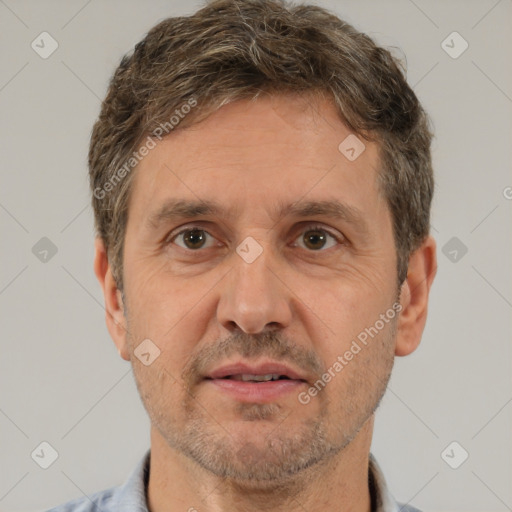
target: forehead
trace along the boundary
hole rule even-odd
[[[239,211],[243,204],[255,210],[264,209],[266,203],[271,203],[273,212],[276,204],[287,204],[301,199],[320,200],[337,195],[345,203],[363,211],[378,206],[380,199],[376,184],[376,179],[379,162],[377,145],[355,136],[341,120],[333,103],[327,99],[309,99],[292,96],[275,96],[253,100],[240,100],[224,106],[201,122],[174,132],[159,142],[139,164],[135,172],[129,209],[130,217],[135,209],[138,217],[153,214],[170,198],[180,196],[198,200],[211,200],[228,203],[232,211]],[[354,159],[347,158],[346,145],[353,147],[359,156]]]

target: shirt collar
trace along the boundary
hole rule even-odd
[[[112,510],[122,510],[128,512],[148,512],[147,499],[147,489],[149,477],[151,450],[149,448],[126,481],[119,490],[115,503],[116,505]]]
[[[115,510],[123,510],[131,512],[148,512],[147,501],[147,488],[149,479],[150,461],[151,454],[149,448],[119,491],[117,498]],[[369,457],[369,484],[372,507],[372,512],[398,512],[399,508],[397,503],[388,489],[384,475],[374,456],[370,452]]]
[[[369,453],[369,484],[372,506],[371,508],[372,512],[398,512],[399,508],[398,504],[388,489],[384,475],[381,469],[372,453]]]

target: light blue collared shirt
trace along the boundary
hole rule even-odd
[[[150,457],[149,449],[123,485],[95,493],[90,496],[78,498],[48,510],[47,512],[149,512],[147,502],[147,487],[149,479]],[[422,512],[410,505],[397,503],[389,491],[382,471],[373,455],[369,453],[369,484],[372,502],[372,512]]]

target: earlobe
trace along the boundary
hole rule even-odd
[[[127,328],[125,313],[125,308],[123,302],[122,295],[113,277],[107,254],[103,240],[98,237],[95,241],[94,271],[103,291],[105,303],[105,315],[107,327],[121,357],[127,361],[130,360],[126,328]]]
[[[407,277],[402,286],[400,300],[402,308],[398,321],[395,349],[395,356],[405,356],[413,352],[419,346],[426,322],[428,307],[429,292],[437,270],[436,243],[432,236],[428,236],[423,243],[410,257]]]

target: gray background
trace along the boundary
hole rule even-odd
[[[201,3],[178,1],[52,1],[0,0],[1,68],[0,72],[1,154],[0,222],[2,243],[0,273],[1,356],[0,361],[0,511],[37,511],[123,482],[149,446],[149,422],[140,401],[128,363],[120,359],[104,325],[103,297],[93,272],[93,223],[88,192],[86,160],[89,135],[110,77],[120,59],[155,24],[165,17],[192,13]],[[512,511],[511,252],[510,232],[512,201],[511,151],[512,99],[512,0],[448,1],[407,0],[316,2],[331,9],[382,44],[401,48],[407,57],[408,79],[433,119],[436,133],[433,149],[437,186],[432,219],[438,246],[439,269],[432,291],[427,327],[420,348],[408,358],[397,358],[389,389],[378,412],[372,448],[397,499],[430,511]],[[32,460],[31,453],[44,440],[57,450],[59,458],[45,471]],[[440,454],[454,440],[469,452],[469,458],[456,470],[447,465]],[[42,59],[30,46],[42,31],[48,31],[60,46],[48,59]],[[459,58],[453,60],[440,45],[451,32],[458,31],[470,46]],[[50,238],[58,252],[43,263],[31,250],[42,237]],[[456,262],[449,253],[453,236],[469,249],[463,257],[459,246]]]

